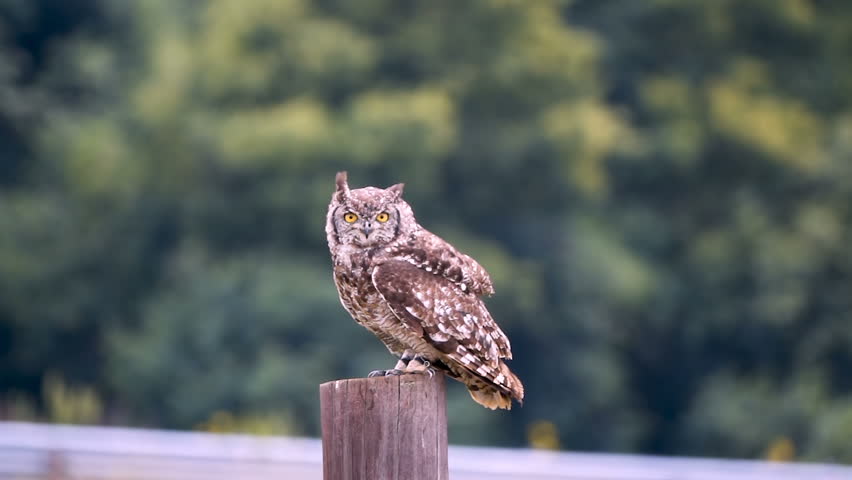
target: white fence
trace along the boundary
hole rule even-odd
[[[51,425],[11,422],[0,422],[0,480],[60,479],[93,480],[322,480],[321,447],[319,440],[281,437],[261,437],[122,428]],[[852,467],[831,465],[686,458],[674,458],[628,455],[564,453],[519,449],[450,447],[449,458],[451,480],[736,480],[852,480]]]

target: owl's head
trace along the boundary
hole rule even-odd
[[[350,245],[366,248],[381,247],[395,240],[401,236],[409,234],[417,225],[410,206],[402,199],[403,184],[397,184],[385,189],[371,187],[349,190],[346,172],[339,172],[336,177],[336,188],[329,206],[326,228],[329,245]]]

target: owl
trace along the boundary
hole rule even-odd
[[[346,171],[336,175],[336,185],[327,214],[326,233],[333,264],[333,276],[342,304],[356,322],[377,336],[398,360],[393,369],[372,371],[369,376],[426,373],[430,375],[437,370],[464,383],[475,401],[490,409],[511,409],[513,399],[521,403],[525,394],[522,383],[504,361],[512,358],[509,340],[493,319],[480,297],[494,293],[489,274],[476,261],[418,224],[408,203],[402,199],[403,183],[384,189],[371,187],[349,190]]]

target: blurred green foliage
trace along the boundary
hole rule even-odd
[[[42,388],[37,392],[42,404],[40,408],[36,401],[28,394],[17,391],[7,392],[0,400],[0,406],[4,407],[3,418],[20,421],[44,421],[56,423],[77,424],[96,424],[102,421],[104,412],[103,405],[95,390],[91,387],[77,387],[69,385],[60,377],[52,373],[48,373],[44,377]]]
[[[223,430],[318,434],[317,384],[392,364],[381,344],[347,318],[334,293],[323,227],[335,170],[348,169],[353,186],[407,182],[406,195],[422,223],[476,257],[493,274],[497,292],[488,305],[513,342],[516,369],[528,388],[526,404],[510,413],[490,412],[472,403],[461,388],[450,388],[451,442],[597,450],[852,462],[852,142],[852,3],[839,0],[599,1],[202,0],[123,2],[105,0],[6,0],[0,4],[0,391],[6,416],[68,411],[53,419]],[[61,377],[75,387],[41,388]]]

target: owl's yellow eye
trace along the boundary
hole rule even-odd
[[[343,217],[345,222],[350,223],[354,223],[358,218],[359,217],[355,214],[350,212],[346,213],[345,213]]]
[[[387,222],[389,219],[389,214],[386,212],[380,212],[376,217],[376,221],[380,222],[381,223]]]

